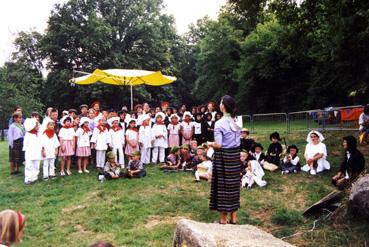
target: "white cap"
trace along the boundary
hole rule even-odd
[[[95,123],[98,124],[98,122],[104,117],[101,115],[99,115],[95,117],[94,120]]]
[[[26,131],[28,132],[32,130],[36,127],[37,123],[38,123],[36,118],[27,118],[24,122],[24,126]]]
[[[177,117],[178,121],[180,118],[177,114],[171,114],[170,119],[171,121],[173,117]]]
[[[72,119],[71,120],[71,124],[73,122],[73,118],[71,116],[67,115],[65,116],[62,118],[61,118],[60,122],[61,126],[64,126],[64,121],[68,118]]]
[[[185,111],[183,114],[183,120],[187,115],[190,116],[191,119],[193,117],[191,113],[189,111]]]
[[[87,117],[82,117],[80,120],[79,126],[81,127],[85,122],[91,123],[90,122],[91,120]]]
[[[165,114],[162,112],[158,112],[157,114],[156,112],[155,119],[159,116],[161,116],[164,121],[165,117]]]
[[[107,120],[109,121],[107,121],[110,126],[112,126],[112,125],[114,121],[118,121],[118,124],[120,119],[119,117],[113,117],[109,119]]]

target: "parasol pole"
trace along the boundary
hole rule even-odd
[[[132,82],[130,83],[131,97],[131,110],[133,113],[133,89]]]

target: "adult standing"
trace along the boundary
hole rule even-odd
[[[369,105],[365,105],[364,108],[363,113],[360,115],[359,120],[359,125],[360,137],[359,141],[361,145],[362,144],[367,141],[367,139],[369,132]]]
[[[210,201],[209,206],[210,210],[215,210],[219,212],[219,224],[227,224],[227,219],[229,213],[231,217],[230,224],[237,224],[237,211],[240,206],[240,175],[241,171],[240,152],[240,134],[241,128],[236,124],[234,119],[236,110],[236,104],[234,99],[230,95],[226,95],[221,98],[220,109],[224,115],[215,125],[214,134],[215,142],[209,143],[215,150],[214,157],[214,161],[211,185]]]

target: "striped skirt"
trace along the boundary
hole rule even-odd
[[[23,163],[24,159],[24,151],[22,150],[23,148],[23,138],[19,138],[19,139],[13,141],[13,147],[12,149],[9,145],[9,161],[12,162],[19,164],[19,163]]]
[[[210,210],[215,210],[221,212],[226,212],[228,213],[237,211],[240,206],[240,175],[241,171],[240,152],[239,147],[227,149],[223,148],[215,152],[214,157],[214,161],[212,175],[210,198],[209,206]]]

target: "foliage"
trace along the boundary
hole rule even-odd
[[[42,82],[42,75],[28,64],[20,62],[14,63],[6,63],[0,70],[0,97],[2,101],[0,105],[1,115],[0,126],[7,128],[7,119],[12,115],[13,111],[16,106],[22,106],[25,116],[29,116],[32,111],[38,111],[41,113],[43,110],[43,105],[40,101],[40,86]]]

